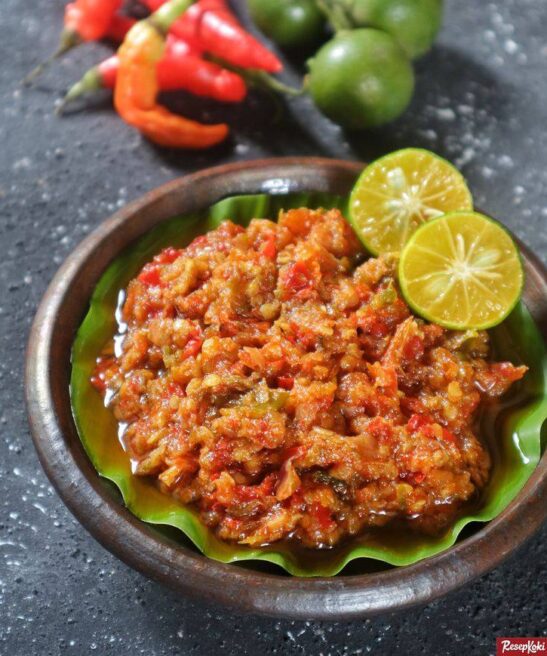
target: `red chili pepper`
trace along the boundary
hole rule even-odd
[[[48,58],[32,70],[24,79],[23,83],[29,83],[42,73],[45,68],[57,58],[82,42],[98,40],[107,37],[117,40],[122,40],[132,23],[132,19],[116,16],[123,0],[76,0],[66,5],[64,17],[64,28],[56,51]]]
[[[118,56],[112,56],[99,64],[96,68],[98,83],[101,88],[106,88],[113,89],[115,86],[119,64]],[[77,84],[71,88],[75,89],[77,85],[81,85],[83,88],[86,84],[84,80],[88,79],[89,75],[93,73],[94,69],[90,69]],[[87,89],[82,91],[83,94]]]
[[[152,12],[154,12],[162,6],[168,0],[143,0],[143,4]]]
[[[117,14],[112,19],[112,20],[105,35],[106,38],[110,39],[116,43],[121,43],[130,29],[135,24],[136,20],[128,16]]]
[[[173,113],[158,104],[157,97],[159,90],[157,75],[157,65],[162,59],[165,49],[165,36],[173,22],[183,14],[191,4],[193,0],[171,0],[147,19],[140,21],[130,30],[118,52],[120,64],[114,94],[114,104],[118,113],[123,120],[137,129],[147,138],[159,145],[175,148],[205,149],[219,143],[227,137],[229,130],[227,124],[206,125]]]
[[[165,54],[157,66],[157,79],[160,91],[184,90],[199,96],[211,98],[218,101],[234,103],[242,101],[247,93],[246,84],[240,76],[200,57],[201,53],[192,46],[170,34],[167,38]],[[63,100],[61,110],[68,103],[83,95],[97,91],[102,88],[111,89],[115,87],[119,65],[118,57],[114,55],[88,71],[80,80],[71,87]]]
[[[158,64],[158,80],[161,90],[169,90],[182,89],[200,96],[209,97],[222,102],[240,102],[245,98],[247,91],[246,84],[240,76],[223,68],[216,64],[202,59],[201,53],[184,41],[171,35],[168,39],[166,55]]]
[[[229,8],[224,0],[200,0],[170,27],[172,33],[182,39],[199,47],[203,47],[206,51],[221,58],[234,65],[246,68],[252,68],[274,73],[282,71],[282,64],[279,59],[256,39],[245,31]],[[144,0],[145,4],[153,11],[164,4],[164,0]]]
[[[86,41],[91,41],[100,39],[106,36],[109,27],[114,16],[121,6],[122,0],[75,0],[75,2],[70,3],[66,6],[64,22],[66,32],[71,33],[81,40]]]

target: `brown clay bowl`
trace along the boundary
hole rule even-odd
[[[547,516],[547,453],[517,498],[497,517],[443,553],[407,567],[313,579],[292,578],[277,571],[223,564],[209,559],[137,519],[125,507],[109,485],[99,477],[85,453],[72,418],[69,394],[70,355],[73,338],[87,309],[90,296],[101,274],[123,248],[165,219],[211,205],[225,196],[265,192],[320,191],[347,194],[362,164],[315,158],[285,158],[234,164],[210,169],[173,181],[124,208],[102,224],[74,250],[53,279],[36,314],[29,341],[26,364],[26,397],[34,442],[45,471],[67,506],[101,544],[134,568],[184,594],[228,605],[240,610],[293,618],[345,619],[398,610],[416,604],[430,602],[492,569],[533,534]],[[547,272],[527,248],[522,246],[527,278],[524,300],[546,338],[547,334]]]

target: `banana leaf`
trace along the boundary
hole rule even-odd
[[[541,427],[547,416],[547,353],[541,336],[525,305],[520,303],[504,323],[491,331],[495,357],[527,365],[530,369],[525,378],[516,385],[500,406],[482,411],[481,432],[487,436],[493,459],[492,476],[479,501],[444,534],[435,538],[410,533],[403,535],[384,531],[369,535],[332,550],[314,551],[283,544],[274,544],[265,548],[253,548],[223,543],[201,523],[196,512],[159,491],[151,481],[132,475],[128,456],[117,439],[117,422],[89,381],[97,357],[116,329],[114,313],[119,293],[153,255],[168,245],[185,246],[196,236],[214,228],[227,218],[244,225],[252,218],[276,218],[280,210],[302,206],[346,209],[345,198],[319,193],[300,194],[240,196],[224,199],[204,212],[176,217],[164,222],[131,246],[112,263],[101,277],[91,299],[88,312],[76,336],[72,354],[71,393],[74,418],[85,450],[99,474],[117,485],[127,507],[141,520],[163,527],[175,527],[182,543],[188,544],[188,540],[207,556],[223,562],[264,561],[276,564],[295,576],[331,576],[337,574],[351,561],[364,558],[351,566],[352,573],[374,568],[374,560],[393,566],[409,565],[451,547],[465,527],[472,523],[487,522],[500,513],[518,494],[541,458]]]

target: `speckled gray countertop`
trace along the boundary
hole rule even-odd
[[[3,345],[0,366],[0,654],[15,656],[45,656],[49,654],[146,654],[150,656],[185,654],[327,654],[484,655],[495,653],[495,635],[545,635],[547,631],[546,554],[547,527],[503,566],[460,591],[425,608],[390,617],[348,623],[292,622],[233,615],[220,608],[185,600],[127,568],[97,544],[71,516],[46,480],[31,444],[23,405],[22,371],[25,340],[36,305],[58,265],[83,237],[116,208],[178,175],[216,163],[281,154],[308,154],[365,159],[408,144],[428,147],[455,161],[467,176],[478,205],[510,226],[545,261],[547,257],[547,6],[546,0],[448,1],[445,26],[435,50],[419,64],[416,96],[406,116],[390,128],[348,140],[340,130],[318,115],[305,98],[290,102],[284,123],[273,122],[270,100],[254,96],[244,109],[230,110],[235,136],[231,143],[207,154],[191,155],[155,150],[116,118],[106,97],[91,102],[87,111],[76,112],[61,120],[53,115],[53,104],[69,84],[108,50],[105,46],[85,46],[63,59],[32,90],[23,90],[17,82],[54,48],[62,20],[63,0],[2,0],[0,87],[0,337]]]

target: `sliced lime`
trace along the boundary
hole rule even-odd
[[[471,210],[473,206],[470,192],[462,175],[449,162],[426,150],[410,148],[391,153],[374,162],[364,170],[354,187],[350,197],[349,218],[358,235],[368,250],[375,255],[385,252],[400,251],[408,239],[422,223],[448,212],[459,210]]]
[[[473,212],[453,212],[424,224],[415,232],[402,251],[399,264],[399,282],[405,299],[415,312],[430,321],[452,329],[464,330],[489,328],[501,322],[515,306],[521,294],[524,277],[518,249],[508,232],[497,222],[483,215]]]

